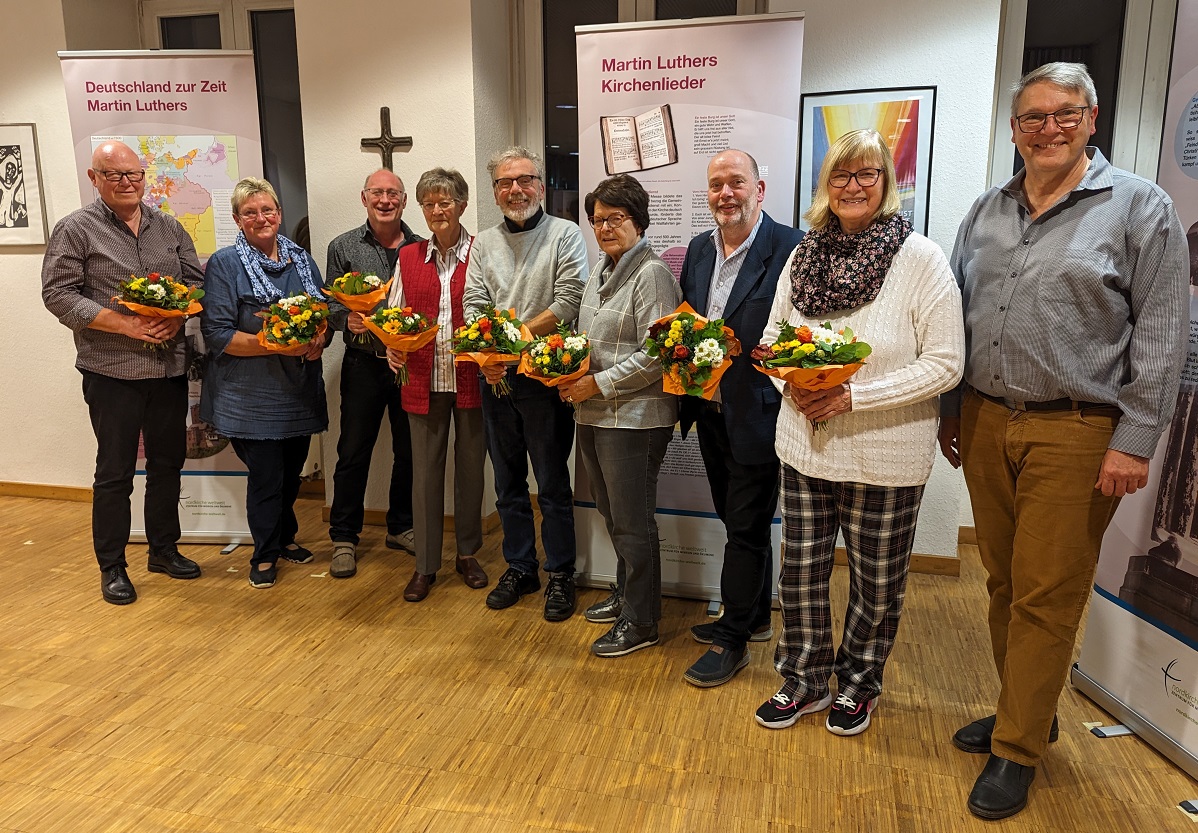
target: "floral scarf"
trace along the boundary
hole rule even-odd
[[[807,232],[797,247],[790,274],[792,303],[799,312],[810,318],[857,307],[876,299],[895,256],[913,229],[911,223],[900,213],[890,219],[876,222],[860,233],[850,235],[843,233],[838,220],[834,215],[826,228]]]
[[[279,256],[279,261],[271,259],[247,241],[243,233],[239,232],[235,244],[240,259],[250,278],[255,298],[265,306],[277,301],[283,294],[267,276],[267,272],[277,276],[282,273],[290,263],[294,262],[306,293],[317,299],[322,298],[322,293],[314,280],[306,251],[297,244],[282,235],[276,236]]]

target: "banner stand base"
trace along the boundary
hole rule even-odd
[[[1135,734],[1184,771],[1192,778],[1198,779],[1198,758],[1182,747],[1144,718],[1118,699],[1097,682],[1082,671],[1075,662],[1070,672],[1070,683],[1083,694],[1122,723],[1133,730]]]

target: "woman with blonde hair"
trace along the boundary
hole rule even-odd
[[[756,722],[768,728],[787,728],[803,715],[832,707],[825,726],[836,735],[855,735],[867,729],[882,686],[884,667],[897,633],[921,496],[932,467],[938,423],[937,395],[955,386],[963,373],[964,339],[960,293],[945,256],[937,245],[915,232],[901,209],[891,151],[876,130],[858,130],[835,141],[824,159],[814,202],[806,217],[812,226],[783,269],[768,321],[810,327],[849,328],[874,351],[851,380],[829,390],[811,392],[780,382],[786,394],[777,424],[776,447],[781,463],[783,542],[779,591],[784,629],[776,650],[775,666],[784,679],[779,690],[756,711]],[[833,653],[829,586],[838,532],[843,532],[850,570],[849,599],[840,649]],[[767,325],[762,342],[772,344],[781,329],[777,323]],[[833,674],[839,679],[835,701],[828,685]]]

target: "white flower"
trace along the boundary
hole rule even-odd
[[[547,353],[549,349],[547,343],[542,341],[535,343],[530,351],[531,354],[538,357]]]
[[[564,346],[568,351],[575,352],[581,351],[586,349],[588,343],[586,337],[582,335],[573,335],[564,338]]]
[[[696,364],[705,366],[709,365],[714,366],[722,363],[724,356],[724,352],[717,340],[713,338],[708,338],[699,343],[695,349],[694,358]]]
[[[147,286],[146,290],[148,294],[153,296],[158,299],[163,299],[166,295],[166,289],[160,284],[151,284]]]
[[[503,333],[508,339],[514,342],[519,341],[521,337],[520,330],[509,321],[505,320],[502,323]]]
[[[377,276],[373,275],[364,276],[363,281],[365,284],[373,287],[377,287],[381,285],[381,281]]]

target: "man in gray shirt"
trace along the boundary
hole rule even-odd
[[[1185,237],[1169,197],[1158,186],[1111,166],[1097,148],[1086,146],[1098,110],[1093,83],[1082,64],[1052,63],[1026,74],[1016,87],[1012,110],[1012,137],[1026,167],[1005,185],[981,195],[961,224],[951,264],[963,291],[968,356],[962,396],[944,398],[940,443],[947,460],[963,469],[971,498],[981,559],[988,572],[990,634],[1001,687],[996,713],[959,729],[952,741],[964,751],[990,754],[967,802],[971,813],[986,819],[1004,818],[1022,810],[1037,765],[1058,731],[1054,712],[1068,673],[1081,614],[1090,593],[1102,537],[1120,497],[1147,485],[1150,459],[1172,415],[1187,338],[1188,310]]]
[[[493,610],[512,606],[524,595],[540,589],[532,509],[527,479],[530,458],[537,483],[546,570],[549,574],[544,614],[548,621],[565,621],[575,612],[575,532],[568,460],[574,440],[573,407],[561,401],[554,389],[515,373],[512,367],[494,366],[483,369],[482,405],[488,450],[494,467],[498,509],[503,529],[503,554],[509,566],[486,600]],[[487,306],[513,310],[535,336],[551,332],[559,321],[572,322],[577,316],[587,264],[585,243],[578,225],[545,214],[540,204],[544,197],[543,162],[534,152],[515,146],[493,156],[488,166],[496,201],[505,217],[501,225],[481,231],[473,242],[462,303],[468,321]],[[512,391],[506,396],[496,396],[491,386],[506,374]]]
[[[42,265],[43,300],[49,311],[74,332],[83,389],[98,447],[93,494],[92,527],[94,549],[101,571],[102,597],[112,604],[124,605],[136,601],[136,592],[128,576],[125,555],[131,524],[130,498],[138,456],[139,435],[144,441],[146,481],[144,513],[149,550],[148,570],[180,579],[199,578],[200,566],[178,553],[180,474],[186,451],[185,426],[188,399],[184,339],[176,338],[184,318],[156,318],[134,314],[113,300],[123,281],[157,272],[198,288],[203,278],[193,242],[176,219],[143,203],[144,171],[137,155],[122,142],[108,142],[96,149],[88,175],[99,195],[95,202],[64,217],[54,227]]]

